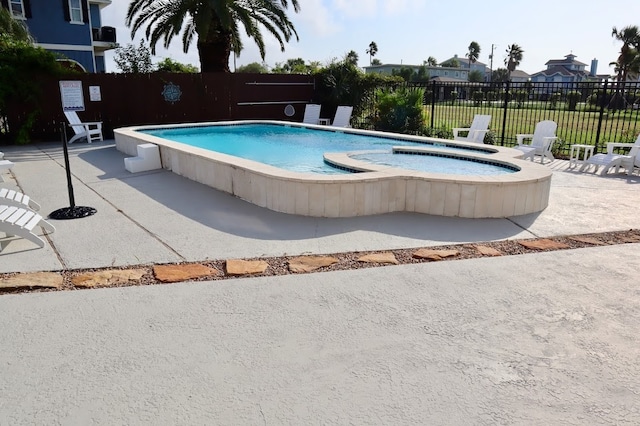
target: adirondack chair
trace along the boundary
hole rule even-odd
[[[491,115],[475,115],[471,125],[469,128],[453,128],[454,140],[458,141],[480,143],[484,143],[484,137],[488,131],[489,124],[491,119]],[[467,132],[465,136],[459,134]]]
[[[541,161],[544,165],[544,159],[548,158],[552,161],[555,159],[551,151],[553,144],[557,139],[555,132],[557,128],[557,123],[550,120],[545,120],[537,123],[533,134],[516,134],[517,144],[515,148],[525,153],[523,159],[529,159],[534,160],[535,156],[540,156]],[[526,144],[525,140],[531,139],[530,143]]]

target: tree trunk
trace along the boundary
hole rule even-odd
[[[231,34],[212,31],[215,35],[204,40],[199,40],[197,45],[201,66],[201,72],[230,72],[229,65],[229,60],[231,49]]]

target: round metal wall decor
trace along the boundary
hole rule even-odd
[[[290,117],[294,115],[295,113],[295,109],[292,104],[288,104],[284,109],[284,114],[288,117]]]
[[[170,82],[164,86],[162,93],[166,102],[173,103],[179,101],[182,93],[179,86],[174,84]]]

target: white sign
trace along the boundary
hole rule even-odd
[[[89,86],[89,89],[90,101],[101,101],[101,93],[100,86]]]
[[[59,81],[63,111],[85,111],[82,85],[82,81]]]

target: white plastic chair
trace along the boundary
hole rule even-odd
[[[41,248],[45,246],[45,241],[33,232],[35,226],[40,226],[50,233],[54,232],[56,228],[31,209],[21,207],[4,205],[0,205],[0,232],[4,232],[7,237],[18,236],[33,242]],[[3,249],[0,244],[0,251]]]
[[[541,163],[544,163],[544,158],[548,158],[552,161],[555,159],[551,151],[554,142],[558,139],[555,135],[557,127],[557,123],[551,120],[545,120],[537,123],[533,134],[516,134],[517,144],[514,148],[521,150],[525,154],[523,158],[525,159],[529,158],[533,161],[536,155],[541,157]],[[525,144],[525,139],[531,139],[530,144]]]
[[[103,140],[102,127],[102,122],[81,122],[76,112],[74,111],[63,111],[66,117],[75,134],[68,142],[70,144],[80,139],[86,138],[88,143],[90,143],[95,140],[101,141]]]
[[[471,125],[469,128],[453,128],[454,140],[458,141],[480,143],[484,143],[484,137],[489,130],[488,128],[491,119],[491,115],[479,115],[475,115]],[[459,134],[460,132],[467,132],[466,137]]]
[[[303,123],[310,124],[319,124],[321,109],[321,105],[317,104],[308,104],[305,106],[305,110],[303,119]]]
[[[336,127],[350,127],[350,120],[353,110],[353,106],[338,106],[331,126]]]
[[[20,192],[14,190],[10,190],[6,188],[0,188],[0,204],[21,207],[27,207],[35,211],[40,210],[40,205],[34,201],[27,195]]]
[[[586,171],[593,167],[595,174],[601,166],[603,168],[600,174],[605,175],[614,167],[616,174],[621,166],[625,169],[627,175],[631,175],[635,168],[640,168],[640,133],[634,143],[627,143],[607,142],[607,154],[601,153],[592,156],[585,161],[579,171]],[[618,148],[630,148],[628,155],[620,154],[615,154],[613,151]]]

